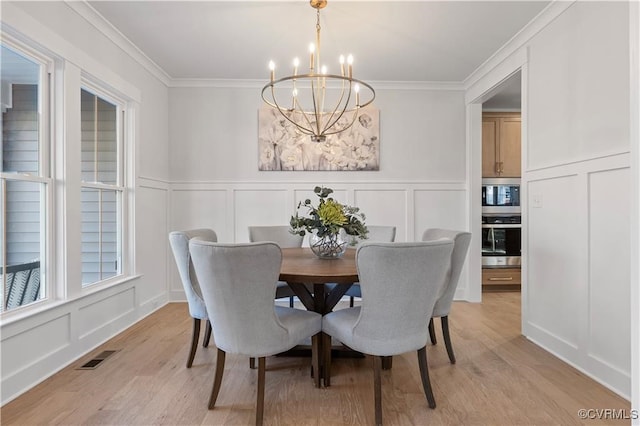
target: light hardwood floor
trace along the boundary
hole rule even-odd
[[[435,411],[428,408],[420,382],[416,353],[394,357],[393,370],[383,372],[383,420],[388,425],[450,424],[455,425],[532,425],[611,424],[616,422],[578,419],[578,409],[585,408],[631,409],[629,403],[520,336],[520,293],[485,293],[483,304],[455,302],[450,318],[450,328],[458,364],[450,365],[441,337],[440,323],[436,321],[438,345],[428,347],[428,362],[437,405]],[[249,370],[247,357],[228,355],[221,392],[215,409],[207,410],[215,363],[215,347],[198,348],[192,369],[185,368],[192,322],[185,303],[174,303],[166,306],[2,408],[2,425],[62,424],[163,425],[249,425],[255,422],[256,370]],[[310,361],[306,358],[269,357],[267,361],[265,405],[265,424],[300,425],[369,425],[374,423],[372,359],[336,359],[332,366],[332,387],[315,389],[309,374]],[[119,350],[95,370],[75,369],[102,351]]]

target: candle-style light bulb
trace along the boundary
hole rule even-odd
[[[294,71],[294,76],[297,75],[298,68],[299,64],[299,60],[296,56],[293,61]]]
[[[309,46],[310,58],[310,70],[313,71],[314,67],[314,58],[315,46],[312,42]]]
[[[348,68],[348,77],[351,78],[352,78],[352,71],[353,61],[353,57],[350,53],[347,58]]]
[[[356,95],[356,107],[359,107],[360,104],[359,99],[359,94],[360,88],[359,84],[355,84],[354,87],[354,91]]]
[[[327,66],[325,65],[324,64],[321,68],[321,74],[322,74],[326,75],[327,73]]]
[[[270,79],[272,83],[274,81],[275,71],[275,65],[274,61],[270,61],[269,63],[270,75]]]
[[[341,75],[344,76],[345,74],[344,63],[345,65],[345,59],[344,55],[340,55],[339,60],[341,71]]]

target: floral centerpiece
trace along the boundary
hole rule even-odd
[[[291,232],[303,236],[308,232],[310,233],[310,247],[315,254],[322,258],[333,258],[340,257],[344,252],[348,244],[356,244],[357,240],[367,238],[368,231],[365,222],[365,215],[356,207],[344,205],[329,197],[333,190],[329,188],[315,187],[314,192],[320,199],[317,208],[312,205],[310,198],[298,204],[298,211],[290,219]],[[299,216],[299,210],[304,207],[308,210],[308,216]],[[345,241],[343,233],[352,237]]]

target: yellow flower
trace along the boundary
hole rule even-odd
[[[326,202],[320,204],[318,208],[318,215],[324,225],[337,225],[341,226],[348,223],[347,217],[345,215],[341,204],[329,198]]]

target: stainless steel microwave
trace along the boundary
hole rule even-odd
[[[520,214],[521,210],[520,205],[520,178],[487,178],[482,180],[482,212],[492,214]]]

